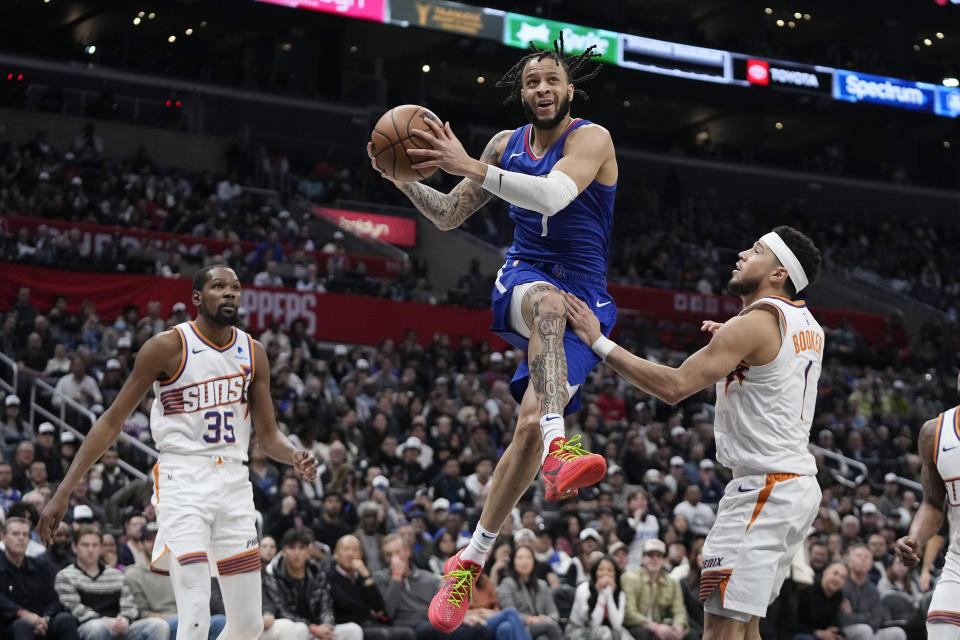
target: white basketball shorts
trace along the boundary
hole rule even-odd
[[[728,484],[719,505],[717,518],[707,537],[702,551],[703,557],[700,598],[708,612],[746,622],[753,616],[764,617],[768,606],[777,596],[795,555],[799,549],[818,511],[821,500],[821,492],[815,477],[790,474],[767,474],[736,477]]]
[[[258,535],[256,530],[252,488],[247,467],[239,461],[231,461],[218,456],[162,454],[153,469],[154,489],[152,500],[157,513],[158,533],[153,550],[151,568],[160,572],[168,572],[171,559],[184,565],[208,561],[212,575],[225,576],[260,570]]]

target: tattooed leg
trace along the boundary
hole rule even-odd
[[[567,366],[563,344],[563,340],[566,324],[566,311],[564,302],[556,288],[545,283],[536,285],[527,292],[524,299],[524,311],[529,307],[529,313],[524,313],[531,331],[528,354],[531,382],[540,404],[541,414],[562,414],[567,401]]]

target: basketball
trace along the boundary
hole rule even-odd
[[[422,161],[411,157],[406,153],[406,149],[429,146],[424,142],[411,134],[414,129],[429,129],[424,119],[429,118],[441,124],[440,119],[430,110],[418,105],[407,104],[395,107],[386,112],[378,121],[371,135],[371,141],[375,158],[379,167],[384,170],[389,177],[404,181],[415,181],[427,178],[433,174],[437,168],[433,167],[421,170],[412,169],[410,164]]]

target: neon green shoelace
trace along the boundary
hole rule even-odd
[[[457,607],[460,607],[465,599],[469,602],[472,596],[472,591],[474,579],[474,573],[467,569],[455,569],[443,577],[454,580],[449,597],[447,601]]]
[[[591,455],[591,452],[584,450],[579,442],[582,435],[577,434],[554,451],[548,454],[563,461],[571,461],[585,455]]]

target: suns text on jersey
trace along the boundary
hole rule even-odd
[[[249,382],[248,376],[242,373],[199,382],[195,384],[166,391],[161,394],[161,401],[165,414],[189,413],[218,406],[246,402]]]

